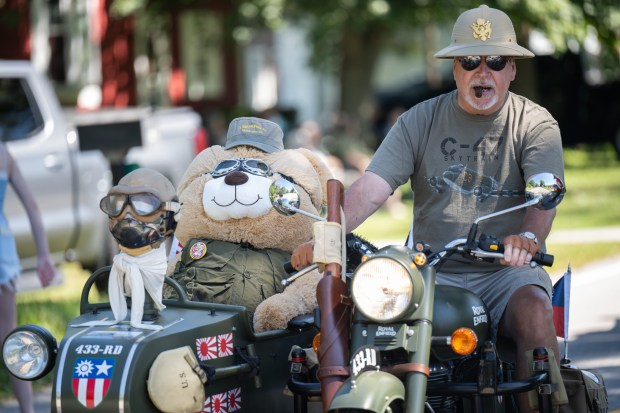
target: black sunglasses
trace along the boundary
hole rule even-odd
[[[494,71],[500,71],[504,69],[509,59],[505,56],[484,56],[487,67]],[[467,56],[463,57],[458,58],[462,68],[467,71],[471,71],[476,69],[481,65],[483,56]]]

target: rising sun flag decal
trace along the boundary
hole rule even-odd
[[[220,335],[201,338],[196,339],[196,349],[198,358],[202,361],[212,360],[217,358],[231,356],[234,354],[233,347],[233,334],[231,333],[220,334]]]
[[[235,388],[231,390],[206,397],[203,410],[199,413],[226,413],[239,411],[241,408],[241,388]]]

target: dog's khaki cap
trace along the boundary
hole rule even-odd
[[[153,194],[162,201],[169,201],[176,200],[176,190],[170,180],[158,171],[150,168],[138,168],[128,173],[119,180],[118,184],[110,189],[109,194],[129,194],[148,193]]]
[[[165,413],[193,413],[202,411],[204,407],[205,396],[204,385],[207,379],[190,347],[186,346],[181,348],[165,351],[159,354],[150,368],[147,384],[149,396],[156,408]]]
[[[253,117],[241,117],[232,120],[228,129],[225,147],[227,149],[242,145],[252,146],[268,153],[276,152],[284,149],[283,140],[283,132],[279,125],[269,120]]]
[[[529,58],[534,57],[533,53],[527,49],[517,44],[515,31],[512,23],[508,15],[500,10],[481,5],[477,8],[463,12],[458,18],[454,26],[451,38],[451,44],[433,55],[438,58],[448,58],[466,56],[508,56],[518,58]]]

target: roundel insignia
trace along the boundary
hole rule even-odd
[[[201,241],[202,242],[197,242],[191,246],[189,253],[190,257],[195,260],[201,259],[202,258],[206,255],[207,251],[207,247],[206,243]]]

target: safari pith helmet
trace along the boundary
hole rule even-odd
[[[481,5],[477,8],[465,11],[458,18],[453,29],[450,45],[437,52],[434,56],[438,58],[449,58],[465,56],[508,56],[518,58],[529,58],[534,57],[533,53],[527,49],[517,44],[515,31],[512,23],[508,15],[500,10]]]

